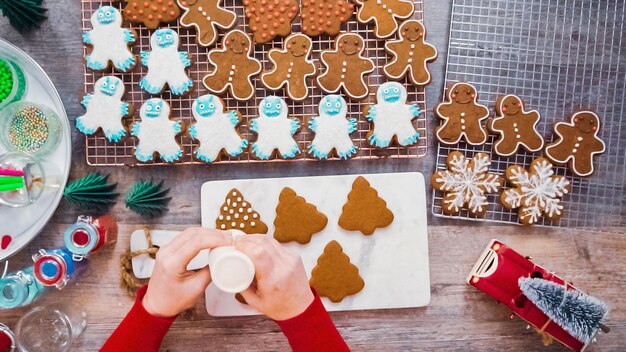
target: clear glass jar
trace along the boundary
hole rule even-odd
[[[87,324],[86,313],[78,306],[69,304],[59,307],[55,306],[47,307],[37,307],[30,310],[18,321],[16,329],[16,337],[18,346],[22,352],[62,352],[69,351],[73,342],[84,330]]]
[[[6,150],[25,153],[29,155],[38,156],[42,156],[48,154],[56,149],[59,143],[61,135],[61,125],[60,120],[55,111],[45,105],[29,102],[15,102],[0,110],[0,142]]]
[[[12,82],[12,86],[6,97],[0,101],[0,110],[13,102],[18,101],[25,95],[27,84],[26,78],[21,68],[15,63],[7,59],[0,56],[0,66],[6,67],[10,73],[10,77],[8,77]],[[0,84],[2,84],[1,80]]]
[[[33,274],[33,266],[11,273],[0,279],[0,309],[9,309],[29,305],[39,297],[44,290],[44,288],[35,278]]]
[[[67,228],[64,234],[64,239],[65,245],[69,251],[73,253],[73,257],[75,261],[81,260],[90,253],[94,252],[103,246],[117,241],[118,229],[117,223],[114,217],[108,215],[104,215],[94,219],[89,216],[79,216],[76,223]]]
[[[59,186],[55,182],[56,175],[52,175],[48,172],[44,172],[41,162],[37,159],[22,153],[8,153],[0,156],[0,168],[23,171],[24,173],[25,187],[14,191],[0,192],[0,204],[12,207],[23,207],[31,204],[38,200],[42,194],[45,188],[54,188]]]

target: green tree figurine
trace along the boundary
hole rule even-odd
[[[48,17],[45,14],[47,10],[42,4],[43,0],[0,0],[0,10],[2,10],[2,14],[9,19],[9,23],[16,29],[20,31],[28,31],[40,27],[39,23],[43,21]]]
[[[156,184],[151,180],[147,181],[139,181],[135,183],[127,193],[125,201],[126,207],[142,216],[151,218],[161,215],[168,210],[167,206],[172,197],[166,197],[170,189],[163,189],[163,181],[157,184]]]
[[[119,194],[114,192],[118,184],[108,183],[109,175],[102,175],[99,173],[91,173],[82,178],[75,181],[68,185],[64,191],[64,196],[67,201],[84,209],[101,209],[106,208],[115,203]]]

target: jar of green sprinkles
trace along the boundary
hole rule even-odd
[[[0,58],[0,111],[2,109],[11,103],[22,99],[26,91],[26,79],[24,73],[18,65],[6,59]]]
[[[45,155],[55,150],[58,145],[61,134],[61,126],[59,118],[55,111],[45,105],[29,102],[16,102],[9,105],[0,111],[0,142],[7,151],[21,152],[29,155],[38,156]]]

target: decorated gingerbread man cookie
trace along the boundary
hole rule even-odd
[[[569,167],[572,172],[579,176],[590,176],[594,171],[593,159],[596,154],[603,153],[606,148],[605,144],[598,136],[600,128],[600,119],[596,113],[589,111],[581,111],[572,115],[570,123],[560,122],[555,125],[555,132],[559,137],[547,146],[545,150],[546,155],[553,161],[560,164],[564,164],[569,162]]]
[[[517,152],[520,145],[530,152],[536,152],[542,149],[544,145],[543,139],[536,129],[540,119],[540,115],[536,110],[528,111],[525,110],[523,101],[518,96],[512,95],[507,95],[498,98],[496,102],[496,117],[488,122],[489,129],[494,133],[499,135],[493,146],[496,153],[503,156],[510,156]]]
[[[414,85],[419,86],[427,85],[431,80],[431,75],[427,67],[427,63],[435,60],[437,56],[437,49],[432,45],[425,42],[426,32],[422,23],[416,20],[409,20],[402,24],[399,31],[400,40],[389,41],[385,44],[385,48],[388,54],[392,56],[391,61],[384,66],[384,72],[389,79],[400,80],[408,75],[409,78]]]
[[[236,129],[241,121],[241,117],[238,111],[224,111],[223,103],[220,98],[213,95],[207,94],[197,98],[192,105],[192,112],[196,122],[189,129],[189,133],[192,138],[200,142],[200,146],[195,149],[194,153],[198,159],[211,163],[219,158],[223,152],[232,157],[241,154],[248,145],[248,141],[240,136]]]
[[[206,46],[210,46],[214,44],[218,37],[218,28],[223,29],[230,29],[234,27],[237,22],[237,17],[234,12],[227,10],[222,7],[223,0],[177,0],[180,7],[185,11],[180,20],[180,24],[185,27],[195,27],[196,31],[196,40],[199,45]]]
[[[374,21],[375,25],[374,32],[378,38],[386,38],[394,34],[398,28],[398,20],[406,19],[412,16],[414,12],[414,7],[413,0],[354,0],[359,7],[357,13],[357,20],[362,23],[367,23]]]
[[[421,112],[416,104],[406,104],[407,98],[407,92],[405,88],[402,84],[395,82],[387,82],[380,86],[377,92],[377,104],[367,107],[365,113],[369,121],[373,123],[374,127],[368,134],[368,142],[372,145],[380,148],[384,148],[389,146],[394,138],[400,146],[405,146],[415,144],[418,140],[420,135],[412,124],[412,120],[419,116]]]
[[[248,35],[240,30],[233,30],[224,37],[222,44],[222,49],[211,50],[208,56],[209,63],[214,66],[214,70],[204,78],[203,82],[207,89],[217,94],[222,94],[228,89],[235,99],[244,101],[250,99],[254,94],[254,86],[251,79],[261,72],[261,63],[252,56],[252,44]]]
[[[375,67],[372,60],[363,56],[365,48],[363,39],[360,35],[352,33],[345,33],[336,38],[334,49],[321,52],[321,61],[325,68],[325,72],[317,78],[320,88],[328,93],[335,93],[342,87],[351,98],[358,99],[365,98],[369,93],[369,89],[364,77],[373,72]]]
[[[260,159],[269,159],[276,150],[281,158],[294,158],[300,151],[298,144],[292,136],[300,129],[300,124],[298,119],[289,119],[288,112],[288,107],[283,99],[275,96],[268,96],[262,100],[259,106],[259,117],[251,121],[250,130],[258,134],[258,140],[252,144],[252,152]]]
[[[180,15],[180,9],[177,5],[175,0],[126,0],[126,4],[123,10],[124,18],[134,23],[142,23],[149,29],[156,29],[160,23],[168,23],[176,21]]]
[[[436,135],[441,143],[451,145],[458,143],[463,137],[470,145],[479,145],[484,143],[487,139],[487,134],[483,125],[483,121],[487,119],[489,115],[489,111],[487,107],[477,103],[478,96],[475,87],[467,83],[460,82],[454,84],[447,89],[446,100],[435,107],[435,115],[443,121],[436,130]]]
[[[348,1],[344,0],[301,0],[302,33],[312,37],[324,34],[332,36],[339,34],[342,24],[350,19],[353,14],[354,9],[354,5]]]
[[[271,70],[263,73],[261,80],[266,87],[272,90],[277,90],[286,85],[288,94],[291,99],[297,101],[304,100],[308,95],[307,80],[315,75],[316,71],[315,66],[310,58],[312,47],[312,43],[310,38],[301,34],[294,34],[285,39],[283,50],[277,49],[273,49],[269,51],[269,59],[273,66]]]
[[[312,118],[309,122],[308,128],[316,134],[307,151],[318,159],[327,159],[334,150],[340,159],[346,159],[351,157],[356,153],[357,149],[350,137],[350,134],[356,131],[357,120],[354,118],[346,119],[347,113],[347,105],[345,100],[339,95],[330,95],[323,97],[319,104],[319,116]]]
[[[85,58],[86,66],[94,70],[106,70],[111,62],[114,68],[123,72],[129,72],[136,64],[136,58],[131,52],[129,46],[135,42],[136,36],[134,31],[126,28],[122,28],[122,18],[120,12],[115,8],[111,6],[100,6],[91,17],[92,30],[88,31],[83,34],[83,42],[92,48],[91,52]]]
[[[176,136],[182,133],[182,122],[170,119],[170,108],[168,103],[161,99],[157,98],[153,98],[146,101],[140,109],[141,122],[134,122],[130,133],[138,139],[134,152],[135,157],[142,162],[153,161],[155,153],[158,153],[163,161],[170,163],[180,159],[183,153],[181,147],[176,140]]]
[[[268,43],[278,36],[284,37],[291,33],[291,22],[295,19],[299,12],[299,2],[296,0],[244,0],[243,3],[245,7],[245,14],[249,21],[249,27],[253,34],[253,40],[257,43]]]
[[[173,95],[182,95],[190,92],[193,83],[185,71],[191,64],[187,51],[178,51],[179,43],[179,38],[177,33],[171,29],[167,28],[157,30],[151,35],[150,42],[152,51],[148,52],[141,51],[142,64],[148,68],[148,72],[144,78],[140,81],[140,87],[151,94],[160,94],[164,89],[167,84]]]
[[[133,109],[131,105],[122,101],[125,90],[124,84],[119,78],[112,76],[104,76],[96,81],[93,94],[88,94],[83,97],[82,104],[87,110],[85,114],[76,119],[76,125],[79,131],[88,135],[94,134],[98,129],[102,130],[106,137],[111,142],[118,142],[124,138],[127,133],[127,129],[122,120],[126,117],[131,116]]]

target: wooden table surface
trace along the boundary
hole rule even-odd
[[[510,311],[483,293],[467,285],[463,280],[490,239],[498,238],[523,254],[533,256],[536,262],[572,281],[583,290],[607,301],[613,308],[607,325],[612,328],[611,334],[599,336],[599,343],[592,346],[591,351],[614,351],[626,349],[626,243],[623,234],[597,233],[566,229],[501,226],[440,219],[429,216],[429,238],[432,300],[428,307],[417,309],[379,310],[333,313],[332,318],[349,345],[356,351],[460,350],[545,350],[538,335],[519,319],[509,320]],[[119,190],[124,191],[134,181],[141,178],[164,179],[174,195],[168,214],[151,222],[153,226],[165,229],[183,229],[200,223],[199,186],[209,180],[263,177],[420,171],[428,176],[434,170],[434,155],[431,151],[424,159],[396,160],[176,167],[102,168],[97,170],[111,175],[111,179],[119,183]],[[75,343],[75,351],[96,351],[124,316],[134,301],[119,286],[119,255],[128,248],[129,234],[147,222],[118,203],[112,210],[121,223],[119,240],[115,246],[104,249],[92,256],[89,271],[77,282],[58,292],[50,292],[37,303],[43,305],[71,301],[83,306],[88,315],[88,327]],[[50,17],[41,30],[28,34],[21,34],[12,29],[4,18],[0,18],[0,35],[23,49],[41,64],[57,87],[71,120],[83,112],[79,102],[84,93],[79,0],[50,0],[45,2]],[[212,318],[205,312],[204,301],[199,301],[191,314],[177,320],[163,342],[163,350],[174,351],[281,351],[288,350],[288,344],[275,323],[263,317],[229,318]],[[429,107],[441,96],[449,25],[450,1],[426,1],[425,11],[430,40],[439,49],[439,59],[431,66],[433,81],[427,90]],[[28,264],[30,255],[40,248],[61,246],[63,230],[82,212],[62,203],[50,223],[29,246],[11,259],[11,268]],[[73,129],[73,161],[70,179],[75,179],[95,170],[84,162],[84,138]],[[0,312],[0,322],[13,327],[28,307]],[[553,351],[566,350],[556,343],[546,349]],[[434,125],[434,118],[429,111],[430,126]]]

